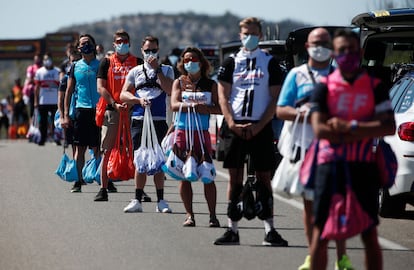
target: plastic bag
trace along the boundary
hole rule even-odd
[[[82,170],[82,172],[83,180],[88,183],[92,183],[95,181],[97,181],[96,176],[97,178],[97,171],[99,167],[101,160],[101,158],[96,159],[93,153],[93,151],[91,151],[91,157],[85,164]],[[100,174],[98,174],[99,176],[100,178]]]
[[[304,194],[304,187],[300,181],[300,170],[305,158],[305,149],[306,129],[303,125],[300,140],[301,138],[301,147],[297,146],[294,141],[295,140],[293,134],[295,134],[299,123],[300,113],[298,113],[296,118],[290,131],[291,135],[283,135],[289,137],[284,140],[283,143],[288,145],[288,147],[284,149],[284,155],[281,161],[276,170],[272,180],[272,187],[273,193],[289,198],[295,196],[300,196]],[[303,122],[306,123],[309,114],[309,110],[306,110]],[[297,157],[299,151],[299,158],[297,161]]]
[[[111,150],[109,154],[109,158],[107,168],[107,174],[110,179],[124,180],[128,180],[133,178],[135,174],[135,169],[133,161],[133,150],[130,129],[128,116],[126,111],[120,111],[119,124],[118,132],[115,147]]]
[[[77,170],[76,161],[68,157],[64,150],[62,157],[58,166],[55,172],[61,179],[65,181],[70,182],[78,181],[78,174]]]
[[[26,138],[30,141],[28,142],[39,143],[41,140],[41,134],[39,128],[39,115],[38,108],[35,108],[33,114],[32,120],[28,131],[26,135]]]
[[[134,162],[136,169],[139,173],[145,173],[148,175],[153,175],[161,171],[163,166],[165,162],[165,157],[160,145],[159,145],[150,109],[149,107],[145,107],[144,117],[143,128],[140,147],[134,153]]]

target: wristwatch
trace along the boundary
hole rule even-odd
[[[358,127],[358,121],[356,120],[352,120],[350,121],[351,131],[355,131]]]

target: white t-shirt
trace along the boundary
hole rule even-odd
[[[41,68],[37,70],[34,79],[36,83],[40,85],[39,98],[39,105],[53,105],[57,104],[58,100],[58,96],[59,78],[60,68],[54,67],[50,70],[45,67],[41,67]]]

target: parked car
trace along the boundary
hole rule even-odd
[[[380,192],[380,215],[384,217],[399,216],[404,213],[407,202],[414,206],[414,88],[414,9],[396,9],[385,11],[362,13],[352,19],[352,24],[360,28],[361,46],[364,50],[362,65],[373,75],[380,78],[389,85],[390,97],[396,120],[397,130],[393,136],[385,136],[384,140],[389,143],[397,156],[398,164],[397,174],[394,185],[390,188]]]

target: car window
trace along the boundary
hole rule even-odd
[[[407,111],[411,106],[413,104],[414,96],[414,85],[413,81],[414,81],[412,78],[404,78],[398,82],[394,85],[390,92],[391,103],[395,113],[403,113]]]

